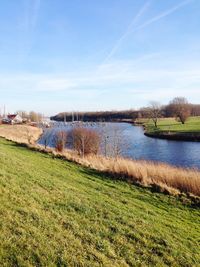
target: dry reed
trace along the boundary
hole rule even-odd
[[[173,194],[179,194],[177,192],[190,193],[200,197],[200,171],[193,169],[187,169],[179,168],[166,164],[143,161],[138,161],[129,159],[119,158],[107,158],[99,156],[89,156],[85,158],[80,158],[75,155],[71,156],[69,152],[64,154],[67,156],[65,157],[93,169],[108,173],[112,175],[127,181],[140,184],[146,186],[156,186],[160,188],[160,191],[164,191]]]
[[[3,137],[7,139],[8,140],[13,141],[18,143],[33,144],[38,140],[42,133],[42,129],[35,127],[27,125],[1,125],[0,128],[0,137]]]

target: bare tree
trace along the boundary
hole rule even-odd
[[[73,147],[78,153],[84,157],[85,155],[90,154],[97,154],[99,150],[100,144],[100,137],[97,131],[94,130],[81,127],[77,127],[77,128],[72,129],[69,135],[70,135],[71,141]]]
[[[56,151],[61,152],[63,152],[64,148],[65,149],[67,141],[67,132],[65,131],[60,131],[56,133],[54,138],[54,142]]]
[[[123,132],[121,128],[116,126],[114,126],[112,130],[113,131],[112,134],[112,149],[113,157],[117,158],[117,157],[121,156],[123,148],[123,135],[122,131]]]
[[[29,118],[31,121],[32,122],[37,122],[38,123],[42,121],[42,114],[32,111],[29,113]]]
[[[101,152],[105,157],[109,156],[111,150],[110,137],[110,127],[108,127],[106,123],[102,123],[101,126],[102,126],[100,131],[101,139]]]
[[[43,144],[44,144],[45,148],[46,149],[51,142],[53,133],[52,130],[53,129],[45,129],[43,133],[43,135],[41,139]],[[57,141],[57,136],[55,137],[56,139],[55,141]]]
[[[122,127],[114,124],[107,125],[105,124],[101,132],[101,152],[103,155],[107,157],[107,156],[116,158],[122,155],[123,151],[125,151],[128,147],[127,141],[124,138],[123,132],[124,130]]]
[[[154,125],[157,129],[157,124],[158,120],[161,116],[162,114],[161,110],[161,106],[159,102],[153,101],[151,103],[150,101],[150,106],[146,108],[146,113],[149,118],[152,119],[153,123],[154,121]]]
[[[186,120],[187,120],[191,113],[191,107],[186,98],[182,97],[175,97],[170,103],[168,107],[168,108],[171,112],[172,115],[176,117],[177,120],[184,124]]]

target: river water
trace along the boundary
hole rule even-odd
[[[116,140],[121,141],[119,143],[121,155],[127,157],[134,159],[143,159],[152,161],[168,163],[176,166],[185,167],[196,168],[200,169],[200,142],[193,142],[175,141],[159,139],[152,138],[144,136],[143,128],[126,123],[97,123],[91,124],[84,124],[84,127],[94,128],[98,130],[104,139],[106,132],[106,137],[110,140],[109,142],[116,142]],[[67,131],[73,127],[70,123],[54,123],[53,127],[47,130],[47,131],[44,135],[39,141],[40,144],[44,144],[45,135],[49,137],[49,146],[53,146],[53,138],[56,132],[62,130],[66,130]],[[118,137],[114,141],[113,136]]]

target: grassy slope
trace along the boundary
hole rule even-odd
[[[104,176],[93,171],[65,161],[54,159],[50,156],[26,149],[4,140],[0,139],[0,228],[1,232],[0,239],[0,266],[160,266],[197,266],[200,261],[200,251],[198,247],[200,232],[200,211],[184,206],[173,197],[157,194],[144,189],[109,179]]]
[[[180,124],[182,123],[178,122],[173,118],[160,119],[158,122],[158,128],[156,129],[153,124],[152,121],[149,121],[146,125],[148,133],[149,132],[168,132],[187,133],[200,133],[200,117],[191,117],[184,123],[186,124]]]

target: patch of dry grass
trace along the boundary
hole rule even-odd
[[[33,144],[37,141],[42,133],[42,129],[35,127],[34,127],[27,125],[1,125],[0,128],[0,137],[3,137],[7,139],[8,140],[13,141],[18,143]]]

